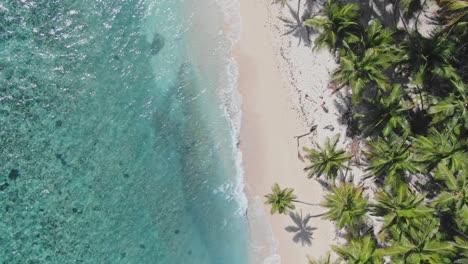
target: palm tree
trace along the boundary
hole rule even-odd
[[[450,258],[455,255],[455,248],[452,243],[441,240],[441,234],[439,231],[439,224],[437,220],[433,218],[431,218],[421,221],[421,225],[410,229],[410,230],[401,237],[399,241],[395,241],[392,246],[386,249],[386,254],[393,257],[392,258],[393,263],[418,264],[424,263],[437,264],[446,264],[453,263]]]
[[[362,56],[356,55],[352,50],[348,50],[345,56],[340,58],[340,67],[332,74],[332,82],[338,86],[337,90],[342,88],[347,85],[351,87],[353,94],[352,98],[355,103],[360,102],[362,94],[364,93],[369,86],[374,85],[382,91],[385,91],[389,86],[388,78],[385,74],[386,71],[395,59],[396,58],[388,53],[382,53],[375,49],[367,49]]]
[[[325,196],[325,200],[321,205],[329,209],[329,211],[325,213],[325,218],[336,222],[339,229],[340,229],[346,226],[352,228],[358,223],[364,220],[367,209],[367,199],[362,197],[363,188],[355,188],[352,183],[343,183],[338,187],[332,188],[332,193]]]
[[[279,185],[276,183],[271,187],[272,193],[265,195],[266,200],[264,204],[268,204],[272,205],[270,213],[273,214],[277,213],[282,214],[287,214],[289,210],[294,210],[296,206],[292,203],[298,197],[293,194],[294,189],[290,188],[281,189]]]
[[[417,32],[415,32],[408,35],[408,37],[403,44],[403,49],[406,53],[404,62],[407,64],[412,77],[415,84],[427,84],[436,77],[447,80],[459,80],[460,77],[451,63],[455,48],[454,42],[448,40],[442,36],[437,36],[433,38],[428,38],[424,37]]]
[[[369,150],[363,151],[365,155],[370,161],[366,170],[371,172],[372,176],[379,179],[385,179],[386,184],[392,187],[397,187],[406,181],[404,179],[406,172],[413,173],[417,172],[420,168],[414,161],[409,149],[411,145],[407,143],[406,135],[402,138],[394,136],[384,139],[380,137],[375,140],[367,141],[368,149]]]
[[[326,257],[321,257],[317,260],[315,260],[310,257],[308,257],[309,262],[307,263],[310,264],[332,264],[333,262],[331,261],[330,252],[327,252],[325,256]]]
[[[468,103],[467,97],[465,95],[465,85],[460,82],[452,82],[456,88],[456,92],[454,92],[445,97],[440,99],[437,103],[429,108],[428,113],[432,116],[432,120],[431,124],[435,125],[440,124],[446,125],[449,131],[453,131],[456,135],[460,135],[462,131],[468,129],[468,111],[466,107]]]
[[[411,107],[408,102],[403,99],[403,93],[400,85],[398,85],[393,88],[388,96],[379,98],[378,101],[370,100],[364,100],[366,107],[365,113],[358,113],[353,116],[359,121],[359,127],[363,132],[364,135],[381,134],[386,137],[395,132],[406,133],[410,133],[410,126],[408,120],[409,115],[408,111]]]
[[[459,170],[466,166],[468,159],[467,142],[463,140],[459,140],[454,133],[441,133],[435,129],[431,128],[428,136],[417,136],[413,139],[414,143],[414,151],[417,156],[417,160],[426,166],[428,172],[437,167],[440,162],[446,163],[451,170]]]
[[[315,177],[319,177],[324,175],[329,182],[334,182],[339,172],[343,169],[348,169],[348,165],[344,165],[351,160],[351,155],[346,153],[345,149],[338,149],[336,146],[339,139],[339,135],[337,135],[331,139],[327,137],[326,141],[325,146],[322,147],[315,142],[316,149],[303,148],[308,153],[304,156],[310,161],[311,165],[305,168],[304,170],[309,172],[309,178]]]
[[[376,216],[384,217],[384,224],[381,231],[387,230],[395,226],[398,230],[406,231],[413,222],[414,218],[422,218],[430,216],[434,210],[424,205],[423,204],[426,194],[418,194],[410,191],[406,186],[402,185],[394,192],[392,192],[381,190],[374,195],[377,203],[372,205],[372,214]]]
[[[342,247],[332,246],[332,249],[338,254],[341,259],[345,261],[349,264],[383,264],[384,262],[382,258],[380,250],[376,250],[376,244],[374,240],[370,235],[367,235],[363,237],[358,237],[353,239],[346,245]]]
[[[468,206],[468,172],[465,170],[461,170],[457,172],[452,171],[443,163],[439,163],[439,164],[435,173],[435,179],[442,182],[444,185],[444,190],[436,197],[432,203],[432,205],[436,207],[442,211],[449,211],[453,212],[462,210],[463,206]]]
[[[359,26],[357,22],[358,10],[358,6],[355,4],[340,5],[335,3],[331,0],[327,0],[324,5],[324,16],[311,18],[304,21],[304,25],[312,27],[317,30],[321,30],[321,32],[315,41],[315,45],[314,49],[317,49],[327,47],[332,50],[335,50],[342,47],[342,41],[351,34],[353,34],[359,30]]]
[[[395,51],[394,41],[393,34],[394,36],[394,31],[388,28],[383,27],[379,20],[373,19],[375,20],[371,20],[368,26],[365,30],[363,34],[357,35],[352,34],[348,35],[345,39],[345,45],[350,49],[354,50],[356,54],[362,55],[367,49],[374,49],[383,52]]]
[[[443,11],[443,18],[445,21],[445,25],[446,29],[451,29],[457,27],[458,25],[462,25],[466,27],[468,20],[468,2],[464,0],[443,0],[439,2],[441,2]]]

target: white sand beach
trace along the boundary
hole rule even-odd
[[[270,1],[241,0],[242,29],[240,40],[235,49],[235,57],[239,64],[240,78],[239,83],[243,104],[242,108],[243,114],[241,133],[241,147],[246,180],[246,192],[249,199],[249,212],[252,246],[255,250],[252,259],[252,263],[307,263],[307,255],[317,257],[324,255],[329,250],[335,236],[335,229],[332,222],[317,217],[310,220],[308,225],[314,229],[310,245],[292,241],[294,234],[284,229],[295,224],[288,215],[269,215],[270,206],[263,205],[264,197],[276,181],[282,187],[293,187],[300,200],[315,204],[319,203],[326,192],[317,181],[308,178],[303,170],[306,165],[298,156],[297,141],[294,137],[308,132],[313,125],[317,125],[316,132],[300,140],[301,147],[310,145],[311,139],[323,142],[326,137],[339,133],[345,134],[346,125],[340,124],[340,104],[334,101],[339,97],[328,88],[329,75],[336,65],[332,56],[326,51],[312,53],[310,46],[298,45],[298,38],[290,35],[282,35],[286,30],[278,17],[290,15],[288,9],[279,5],[272,5]],[[326,210],[322,207],[297,204],[296,212],[304,216],[321,214]],[[297,1],[291,1],[291,6],[297,6]],[[271,232],[265,224],[271,224]],[[339,142],[344,145],[351,142]]]

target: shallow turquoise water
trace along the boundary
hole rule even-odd
[[[194,61],[191,48],[191,16],[187,14],[187,2],[182,0],[22,0],[0,0],[0,211],[0,263],[144,263],[247,264],[246,222],[236,196],[236,158],[230,125],[220,106],[216,84],[221,71],[202,74],[199,61]]]

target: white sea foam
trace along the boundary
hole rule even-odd
[[[225,85],[220,93],[224,104],[223,106],[226,116],[229,118],[232,130],[233,148],[236,152],[236,164],[237,174],[236,181],[235,196],[239,204],[239,213],[247,215],[249,230],[249,249],[251,257],[251,263],[276,264],[281,264],[281,257],[276,253],[278,242],[273,235],[272,229],[263,211],[263,203],[260,197],[252,197],[248,199],[245,192],[244,174],[242,162],[242,153],[238,146],[240,141],[240,132],[242,117],[242,98],[239,91],[239,70],[238,63],[232,55],[226,58],[226,66],[225,70],[226,76]],[[225,36],[230,42],[230,52],[239,40],[241,31],[240,0],[216,0],[219,7],[223,12],[224,16],[225,30]]]

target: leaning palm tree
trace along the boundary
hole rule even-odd
[[[332,248],[339,256],[341,260],[345,261],[349,264],[383,264],[384,261],[382,257],[383,251],[376,249],[376,244],[374,239],[369,235],[362,237],[358,237],[350,240],[348,244],[344,246],[340,247],[336,246],[332,246]]]
[[[385,91],[389,86],[389,82],[388,78],[385,74],[385,71],[389,68],[396,58],[390,54],[373,49],[367,49],[362,56],[356,55],[352,50],[348,50],[345,56],[340,58],[340,66],[332,75],[332,83],[337,84],[337,90],[350,85],[353,94],[352,97],[353,102],[358,103],[361,101],[361,97],[366,90],[375,86],[379,88],[378,92]],[[374,96],[378,94],[374,92]]]
[[[393,263],[418,264],[424,263],[437,264],[445,264],[454,263],[451,259],[455,254],[455,248],[452,243],[442,240],[442,236],[439,230],[439,222],[433,218],[429,218],[422,221],[419,226],[412,228],[397,241],[393,241],[392,246],[386,249],[387,255],[391,256]]]
[[[345,227],[353,228],[358,223],[363,221],[367,212],[367,199],[362,197],[363,188],[355,188],[352,183],[343,183],[339,186],[332,189],[332,193],[325,196],[325,201],[321,204],[325,207],[329,209],[325,214],[324,218],[335,221],[339,229]]]
[[[409,110],[412,106],[408,102],[403,99],[403,92],[400,85],[394,86],[394,87],[389,95],[380,97],[377,101],[368,99],[363,101],[365,108],[364,112],[355,114],[354,117],[358,120],[360,128],[364,135],[381,134],[386,137],[393,133],[410,133],[410,126],[408,121],[409,115]]]
[[[316,37],[314,50],[315,49],[326,47],[332,50],[336,50],[342,47],[342,41],[351,34],[355,34],[359,29],[359,26],[357,22],[358,12],[358,6],[355,4],[340,5],[331,0],[327,0],[324,5],[323,12],[324,10],[324,16],[311,18],[304,21],[305,25],[321,31],[321,33]]]
[[[271,205],[271,209],[270,213],[273,214],[277,213],[282,214],[287,214],[290,210],[294,210],[296,206],[292,203],[298,197],[293,194],[294,189],[290,188],[281,189],[279,185],[276,183],[271,187],[272,193],[265,195],[266,200],[265,203]]]
[[[444,162],[452,170],[458,170],[462,169],[466,166],[468,159],[468,148],[466,140],[461,140],[453,133],[441,133],[432,127],[427,136],[416,136],[414,139],[414,151],[417,156],[417,160],[426,166],[428,172],[437,167],[440,162]]]
[[[309,171],[309,178],[316,177],[325,176],[328,182],[334,182],[337,177],[338,173],[343,169],[348,169],[347,163],[351,160],[351,155],[346,153],[345,149],[340,149],[336,147],[339,139],[339,135],[337,135],[332,138],[333,139],[327,138],[325,145],[321,146],[316,143],[315,144],[316,147],[311,149],[305,147],[304,150],[308,153],[304,156],[310,161],[311,165],[310,165],[303,170]]]
[[[428,217],[434,212],[434,209],[428,207],[423,204],[426,194],[420,194],[410,191],[406,186],[402,185],[394,192],[381,190],[375,194],[376,203],[372,205],[372,215],[382,217],[384,218],[384,224],[381,231],[384,231],[394,227],[402,232],[407,231],[410,225],[413,224],[414,219]]]
[[[394,136],[384,139],[380,137],[375,140],[367,141],[368,149],[364,151],[365,156],[369,159],[369,163],[367,169],[371,174],[370,175],[377,179],[384,179],[387,185],[393,188],[397,187],[405,182],[405,175],[407,172],[411,173],[415,173],[421,169],[414,160],[412,155],[409,150],[411,146],[407,141],[407,137],[406,135],[401,138]]]

